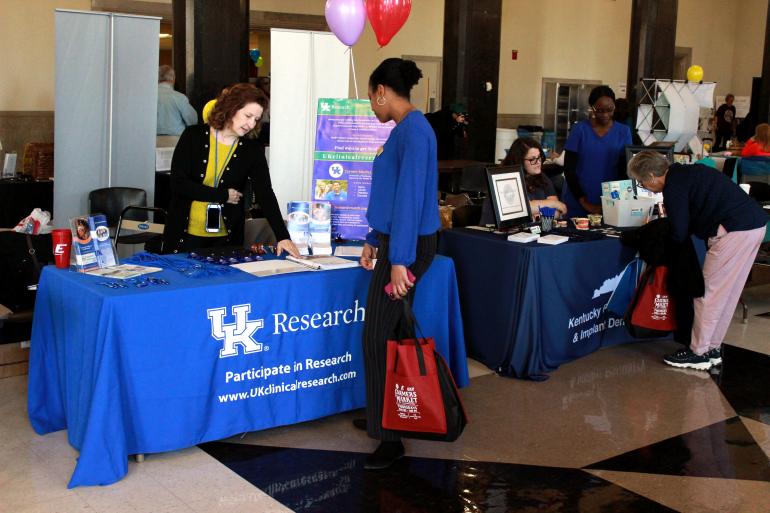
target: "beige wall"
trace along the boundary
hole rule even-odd
[[[702,66],[704,70],[704,81],[717,82],[717,95],[721,96],[732,90],[733,72],[733,60],[736,32],[738,25],[738,6],[744,0],[679,0],[679,8],[677,18],[677,29],[676,46],[692,48],[692,64]]]
[[[618,85],[626,82],[631,8],[630,0],[609,1],[603,0],[503,0],[498,111],[504,114],[540,114],[542,78],[597,80],[610,85],[617,93]],[[512,61],[510,52],[518,49],[518,60]]]
[[[541,110],[541,86],[543,77],[600,80],[615,89],[626,80],[631,0],[503,0],[498,111],[502,114],[539,115]],[[750,95],[751,77],[760,75],[767,7],[767,0],[679,0],[679,8],[676,45],[693,48],[693,63],[704,66],[706,80],[717,81],[720,96],[729,91],[739,95]],[[52,110],[54,103],[54,8],[89,10],[91,0],[3,0],[2,29],[0,33],[0,60],[7,72],[0,81],[0,111]],[[354,50],[360,97],[364,97],[368,75],[383,58],[405,55],[443,56],[443,0],[421,0],[412,3],[412,12],[405,25],[387,46],[379,49],[369,23]],[[251,10],[323,15],[325,2],[321,0],[251,0]],[[519,51],[518,61],[510,60],[513,48]],[[162,4],[172,0],[154,0]]]
[[[269,11],[276,12],[300,14],[323,15],[325,8],[325,0],[250,0],[250,10],[255,11]]]
[[[353,52],[360,98],[365,99],[368,76],[379,63],[386,58],[413,55],[439,57],[443,56],[443,40],[444,0],[421,0],[412,2],[410,15],[403,27],[383,49],[379,47],[371,26],[368,21],[361,37],[353,48]],[[321,0],[310,1],[294,0],[251,0],[250,10],[317,15],[324,15],[325,2]],[[351,74],[350,96],[356,96]]]
[[[751,92],[752,77],[761,76],[762,70],[763,49],[764,43],[768,4],[768,0],[740,0],[739,9],[736,9],[736,16],[739,20],[736,24],[733,55],[732,72],[732,93],[741,96],[750,96]]]
[[[90,10],[90,0],[2,0],[0,38],[0,59],[3,69],[0,85],[0,111],[49,111],[54,109],[55,53],[54,8],[82,10]]]

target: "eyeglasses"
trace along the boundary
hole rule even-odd
[[[654,182],[655,177],[656,176],[652,175],[646,178],[636,180],[644,187],[646,187],[646,185]]]
[[[604,109],[598,109],[594,107],[591,107],[594,113],[599,114],[613,114],[615,110],[615,107],[608,108]]]
[[[541,162],[542,160],[541,156],[538,156],[527,159],[525,159],[523,160],[530,163],[530,165],[535,165]]]

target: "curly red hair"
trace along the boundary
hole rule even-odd
[[[269,100],[263,91],[248,83],[239,83],[227,88],[223,89],[218,98],[208,118],[208,123],[211,127],[219,130],[223,129],[230,123],[237,112],[249,103],[258,103],[266,112],[269,106]],[[258,133],[261,123],[261,119],[257,123],[252,133]]]

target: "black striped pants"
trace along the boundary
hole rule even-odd
[[[384,393],[387,349],[387,340],[398,336],[399,324],[403,314],[402,302],[392,300],[384,293],[384,287],[390,282],[391,264],[388,258],[389,236],[381,235],[376,264],[368,291],[363,339],[363,347],[366,390],[366,415],[368,436],[384,441],[396,441],[401,438],[396,432],[383,429],[381,425]],[[413,304],[415,290],[421,277],[428,269],[436,253],[437,234],[418,237],[415,262],[408,267],[417,279],[415,287],[411,288],[407,298]]]

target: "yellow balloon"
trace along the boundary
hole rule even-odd
[[[688,68],[687,73],[687,80],[695,82],[699,82],[703,80],[704,72],[702,67],[698,65],[693,65]]]
[[[208,118],[211,111],[216,103],[216,99],[213,99],[206,103],[206,104],[203,109],[202,114],[203,122],[206,123],[208,122]]]

